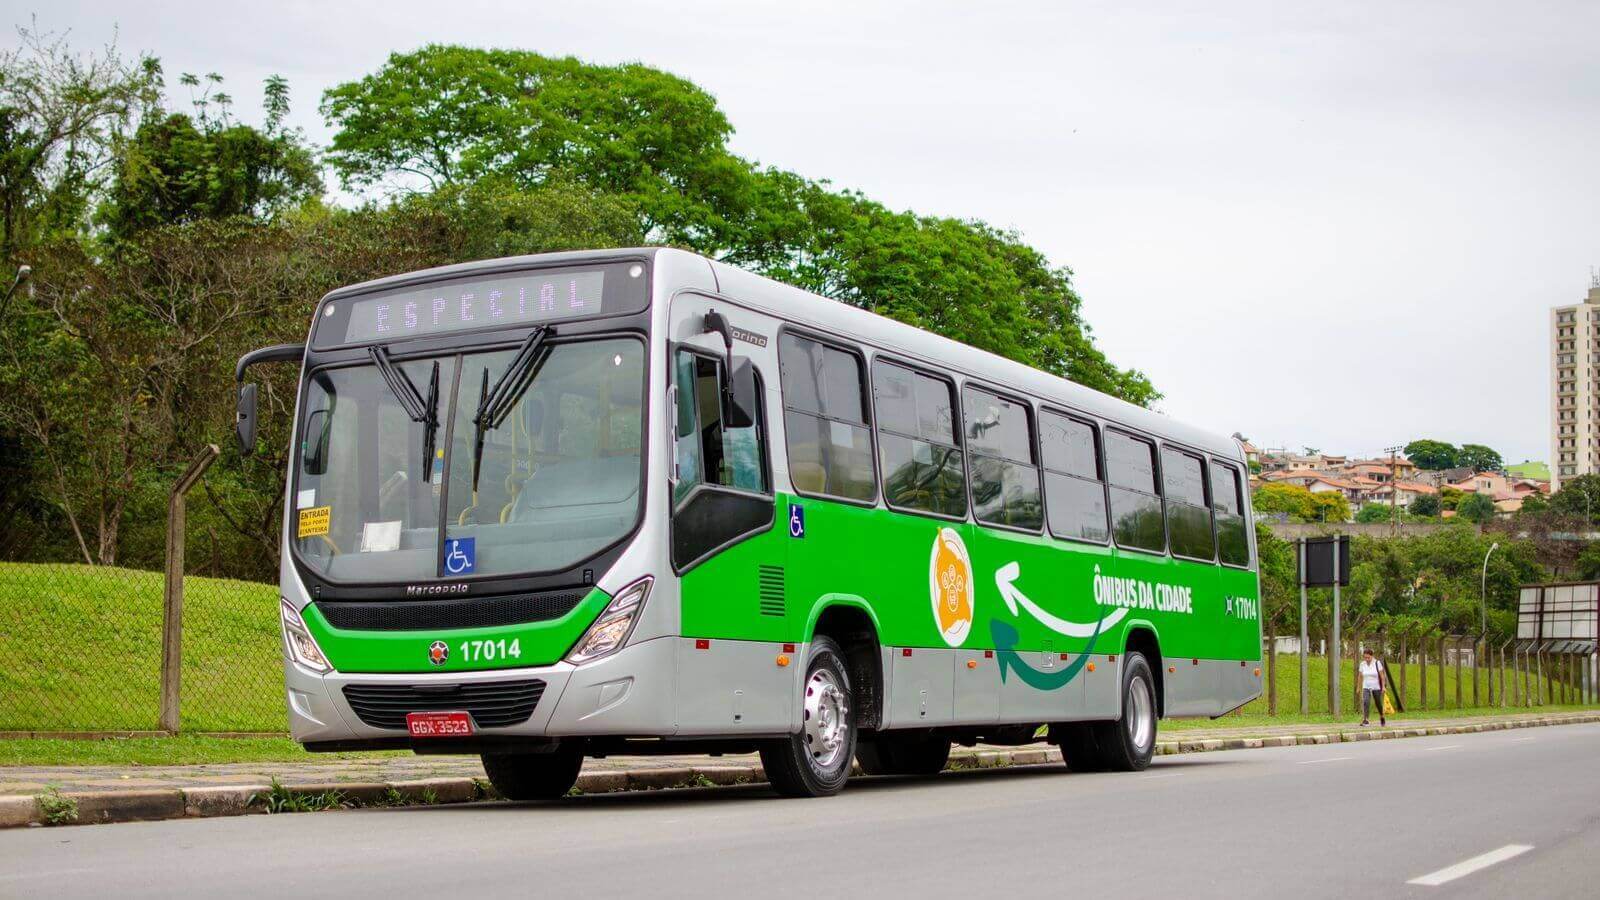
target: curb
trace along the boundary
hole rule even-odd
[[[332,808],[394,807],[454,804],[499,798],[483,778],[438,778],[364,783],[309,783],[274,787],[270,785],[212,786],[147,790],[65,792],[56,795],[0,795],[0,828],[218,817],[269,813],[266,798],[304,801],[304,811]],[[1397,739],[1600,722],[1600,713],[1455,725],[1246,737],[1166,740],[1157,742],[1155,755],[1163,755]],[[765,783],[761,766],[716,765],[706,766],[582,772],[574,789],[580,794],[594,794]],[[1061,763],[1061,752],[1055,748],[1026,748],[1013,750],[952,752],[948,768],[952,771]],[[52,806],[55,822],[45,810]]]

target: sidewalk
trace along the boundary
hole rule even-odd
[[[0,766],[0,828],[46,822],[36,797],[54,791],[76,803],[76,817],[56,817],[61,824],[241,814],[265,811],[259,799],[275,780],[293,795],[318,795],[346,806],[463,802],[490,797],[479,759],[460,756],[413,756],[298,763],[252,763],[159,767]],[[1158,739],[1158,755],[1477,732],[1550,725],[1600,722],[1600,711],[1406,720],[1386,728],[1319,723],[1169,731]],[[587,759],[577,788],[586,793],[752,783],[764,780],[756,755],[713,757],[695,755]],[[950,768],[984,768],[1061,762],[1059,750],[1043,744],[1017,748],[987,747],[954,749]]]

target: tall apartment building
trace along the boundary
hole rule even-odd
[[[1600,277],[1594,277],[1583,303],[1553,308],[1551,312],[1551,369],[1552,383],[1551,430],[1552,489],[1559,489],[1561,481],[1580,475],[1600,472]]]

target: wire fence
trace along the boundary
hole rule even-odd
[[[0,563],[0,732],[86,732],[159,730],[161,723],[164,573],[103,566],[49,563]],[[179,675],[179,728],[184,731],[286,731],[283,699],[280,640],[276,622],[277,589],[274,585],[191,576],[183,578],[182,647]]]

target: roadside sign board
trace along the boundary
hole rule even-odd
[[[1600,593],[1600,582],[1580,582],[1522,586],[1519,599],[1517,639],[1528,641],[1575,641],[1593,643],[1600,639]]]
[[[1335,553],[1337,553],[1337,582],[1342,588],[1350,584],[1349,535],[1307,538],[1303,543],[1305,556],[1305,584],[1310,587],[1326,587],[1335,584]]]

